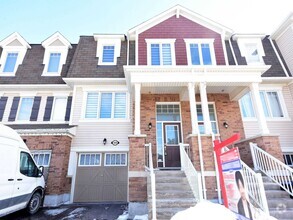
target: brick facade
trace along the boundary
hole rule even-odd
[[[139,34],[138,39],[138,59],[139,65],[147,65],[147,45],[145,39],[163,39],[165,38],[176,39],[175,45],[176,65],[187,65],[187,58],[186,47],[184,39],[189,38],[211,38],[215,40],[214,45],[216,60],[217,65],[225,65],[225,61],[222,43],[220,34],[213,31],[184,17],[182,15],[177,19],[175,15]]]
[[[27,145],[30,150],[51,150],[51,157],[49,169],[48,179],[46,185],[47,185],[46,192],[47,195],[58,195],[68,193],[70,193],[71,179],[67,177],[67,171],[68,167],[70,150],[71,142],[71,137],[65,136],[54,136],[21,136],[26,142]]]
[[[235,144],[235,147],[238,147],[240,152],[241,160],[243,160],[249,167],[253,168],[253,162],[249,143],[252,142],[252,143],[256,143],[258,147],[259,147],[279,160],[283,162],[284,162],[283,155],[279,141],[279,137],[278,136],[268,135],[267,136],[263,135],[264,136],[260,136],[243,140]]]

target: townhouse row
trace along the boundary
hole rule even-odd
[[[78,44],[72,44],[63,36],[57,32],[39,44],[30,44],[16,32],[12,34],[0,42],[0,122],[17,130],[26,142],[38,164],[44,166],[47,183],[45,205],[55,206],[67,202],[146,202],[147,198],[146,188],[147,182],[145,143],[152,143],[152,154],[155,167],[159,169],[181,169],[179,143],[189,144],[191,158],[196,169],[204,175],[207,188],[207,199],[216,199],[218,195],[216,172],[213,157],[213,138],[224,140],[235,133],[240,133],[242,143],[253,141],[262,142],[268,152],[283,160],[283,154],[287,164],[293,165],[293,139],[292,135],[293,99],[292,68],[291,55],[293,50],[292,39],[292,15],[287,27],[283,26],[271,36],[259,34],[234,34],[233,30],[178,5],[127,31],[127,35],[121,34],[112,35],[98,34],[80,37]],[[288,38],[282,38],[288,31]],[[198,136],[202,146],[199,148]]]

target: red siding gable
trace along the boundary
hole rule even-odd
[[[149,39],[153,38],[155,39],[170,38],[176,39],[175,46],[176,65],[187,65],[186,46],[184,40],[186,38],[215,38],[214,45],[217,65],[225,65],[225,60],[224,55],[221,38],[221,35],[211,30],[188,19],[180,15],[177,19],[175,15],[162,22],[139,34],[138,39],[138,61],[139,65],[147,65],[147,45],[145,39]]]

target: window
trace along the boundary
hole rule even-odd
[[[19,108],[17,120],[22,121],[28,121],[30,119],[33,103],[33,98],[21,98],[21,101],[20,108]]]
[[[101,154],[93,153],[82,153],[81,155],[80,153],[79,160],[79,164],[77,165],[82,166],[100,166],[101,164]]]
[[[51,152],[49,151],[32,151],[32,155],[38,167],[39,166],[49,167],[51,155]]]
[[[55,97],[53,109],[52,114],[51,120],[56,121],[63,121],[65,120],[65,116],[67,104],[67,98],[65,97]]]
[[[251,99],[251,97],[250,93],[246,93],[240,100],[240,108],[241,106],[242,117],[247,118],[254,118],[255,116],[255,115]]]
[[[53,73],[59,72],[59,68],[61,53],[50,53],[50,55],[48,67],[48,72],[55,72]]]
[[[263,109],[266,118],[280,118],[285,117],[284,110],[281,103],[280,99],[281,95],[279,92],[275,91],[260,91],[260,96]],[[251,97],[250,93],[245,94],[240,100],[241,111],[243,119],[244,118],[254,118],[255,116]]]
[[[18,55],[18,53],[8,53],[7,56],[3,71],[4,72],[14,72],[14,70],[15,68]]]
[[[217,123],[217,121],[215,111],[214,104],[208,104],[210,120],[211,122],[212,131],[214,134],[218,134]],[[196,105],[197,109],[197,115],[199,130],[200,133],[203,134],[205,133],[204,121],[202,109],[201,103]]]
[[[103,55],[102,62],[105,63],[113,63],[114,61],[114,53],[115,49],[114,51],[115,47],[113,46],[103,46]]]
[[[275,91],[260,91],[260,95],[263,108],[265,116],[268,117],[284,117],[284,114],[282,110],[280,100],[277,92]]]
[[[126,166],[127,164],[127,157],[125,153],[106,153],[105,156],[105,166]]]
[[[38,177],[39,171],[38,167],[35,164],[33,160],[29,154],[25,152],[21,152],[20,157],[20,173],[21,173],[26,176],[31,177]]]
[[[157,116],[157,121],[180,121],[180,106],[177,104],[159,104],[156,106]]]
[[[284,160],[285,164],[291,167],[293,167],[293,152],[284,152],[283,155]]]
[[[214,40],[212,39],[186,39],[185,38],[188,63],[190,65],[211,65],[215,64],[215,59],[214,48],[213,44]]]
[[[253,63],[257,63],[261,62],[261,59],[257,48],[257,44],[251,43],[249,44],[245,44],[246,52],[246,60],[248,64]]]
[[[164,65],[175,65],[175,51],[174,47],[175,39],[146,39],[148,51],[148,64],[151,65],[157,66]]]
[[[87,100],[85,112],[85,118],[89,118],[112,119],[126,119],[127,117],[127,97],[126,93],[104,92],[88,92],[87,95]]]

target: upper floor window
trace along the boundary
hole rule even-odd
[[[90,118],[111,119],[126,119],[127,117],[127,94],[124,92],[92,92],[88,92],[87,95],[87,99],[85,113],[85,118]]]
[[[52,109],[52,113],[51,120],[54,121],[64,121],[66,111],[67,103],[67,97],[55,97],[54,99],[54,103]]]
[[[4,72],[10,72],[8,73],[14,72],[15,68],[18,55],[18,53],[8,53],[7,56],[3,71]]]
[[[282,97],[281,93],[277,91],[260,91],[260,96],[264,113],[266,118],[281,118],[285,117],[285,110],[284,106],[281,101]],[[255,114],[253,105],[250,93],[246,93],[240,100],[240,105],[241,109],[242,117],[246,119],[251,118],[255,118]]]
[[[30,119],[31,114],[33,105],[33,98],[21,98],[20,106],[18,112],[17,116],[17,120],[22,121],[29,121]]]
[[[121,48],[121,42],[125,40],[125,39],[124,35],[94,35],[94,37],[97,42],[97,46],[96,57],[98,57],[98,65],[117,65],[117,60],[119,56],[120,58]]]
[[[175,65],[175,51],[174,46],[175,40],[173,39],[146,39],[148,50],[147,48],[148,54],[148,64],[151,65]]]
[[[215,60],[214,46],[213,45],[214,39],[186,39],[185,38],[188,63],[190,65],[213,65],[216,63]]]
[[[48,72],[53,72],[58,73],[59,71],[60,61],[61,53],[50,53],[50,55],[48,67]]]

